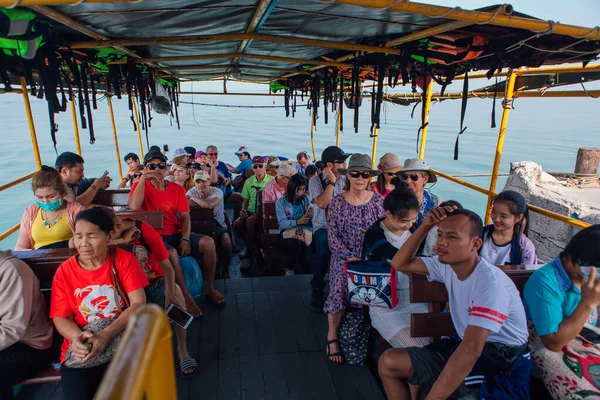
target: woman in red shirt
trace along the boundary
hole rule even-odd
[[[60,265],[53,279],[50,314],[56,328],[64,338],[61,354],[61,374],[64,400],[79,400],[92,399],[108,366],[108,362],[95,366],[79,368],[67,367],[65,361],[86,363],[97,358],[125,328],[129,318],[136,309],[146,303],[144,289],[149,283],[134,255],[122,249],[109,250],[108,246],[114,237],[113,224],[109,214],[100,208],[95,208],[81,211],[75,218],[74,244],[79,253]],[[96,333],[83,329],[103,322],[110,324]],[[115,282],[113,267],[117,270],[118,288]],[[119,292],[126,294],[127,300],[122,297]],[[66,356],[71,345],[70,358]]]
[[[395,187],[391,181],[402,168],[399,157],[392,153],[387,153],[382,156],[378,165],[377,164],[377,169],[382,172],[377,178],[376,181],[371,184],[372,189],[383,197],[385,198]]]

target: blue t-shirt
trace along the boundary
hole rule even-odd
[[[220,173],[222,173],[225,178],[231,178],[231,174],[228,169],[225,163],[221,161],[218,161],[218,164],[216,168]]]
[[[249,158],[240,163],[236,168],[238,170],[239,170],[241,175],[245,178],[246,178],[246,170],[251,169],[252,169],[252,160]]]
[[[558,332],[559,325],[574,312],[581,299],[581,290],[574,285],[564,269],[559,256],[533,273],[525,285],[523,298],[527,319],[532,321],[539,336],[544,336]],[[586,322],[596,326],[597,312],[594,308]]]

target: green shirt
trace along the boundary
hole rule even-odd
[[[242,191],[241,196],[245,199],[249,201],[247,211],[252,213],[256,213],[257,203],[257,192],[263,190],[267,183],[273,180],[275,178],[270,175],[265,175],[262,182],[258,182],[258,181],[255,175],[253,175],[245,181]]]

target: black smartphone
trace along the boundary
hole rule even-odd
[[[168,318],[174,323],[180,326],[185,330],[190,325],[194,318],[192,315],[187,312],[176,305],[172,303],[167,309],[166,313]]]
[[[168,144],[164,144],[163,146],[163,150],[164,152],[168,152],[169,151],[169,147]]]

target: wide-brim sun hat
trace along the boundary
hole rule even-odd
[[[429,178],[427,183],[433,183],[437,182],[437,177],[434,172],[430,170],[428,163],[424,160],[416,158],[412,158],[406,160],[403,167],[399,172],[414,171],[421,171],[426,172]]]
[[[370,157],[366,154],[355,153],[350,156],[347,163],[347,168],[338,168],[338,172],[341,174],[345,174],[349,172],[356,171],[367,171],[371,173],[371,176],[376,176],[381,174],[381,171],[373,170],[371,166],[372,162]]]
[[[386,153],[380,158],[380,162],[377,166],[377,169],[383,172],[395,173],[399,171],[403,168],[398,156],[392,153]]]

